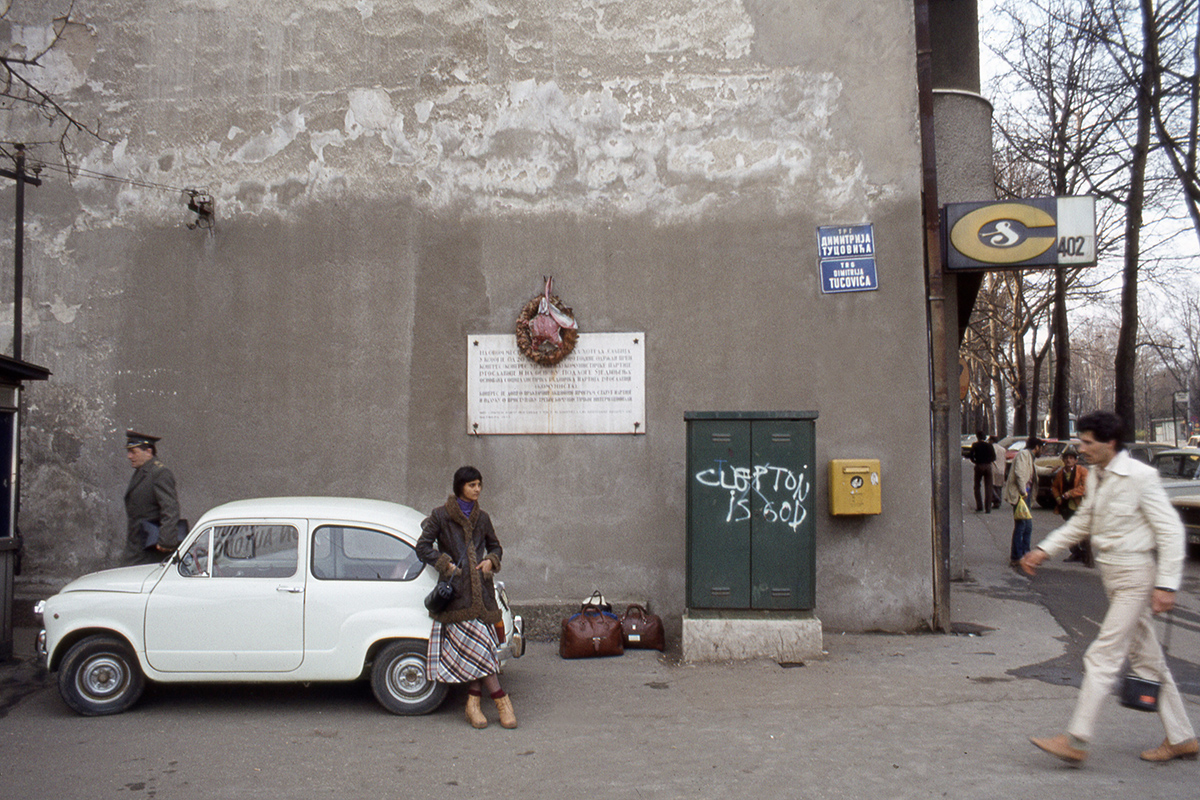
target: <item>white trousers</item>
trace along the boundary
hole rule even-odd
[[[1074,713],[1068,728],[1069,733],[1085,741],[1092,740],[1096,721],[1103,704],[1119,681],[1127,657],[1135,674],[1162,683],[1157,707],[1169,743],[1178,744],[1195,737],[1181,697],[1152,628],[1151,597],[1157,572],[1153,558],[1147,554],[1145,562],[1134,565],[1115,565],[1098,562],[1104,587],[1109,600],[1109,606],[1098,635],[1084,655],[1084,677]]]

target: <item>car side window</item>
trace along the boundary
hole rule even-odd
[[[212,529],[211,576],[215,578],[227,577],[238,578],[278,578],[291,577],[296,573],[299,561],[299,535],[296,528],[286,525],[237,525],[233,526],[218,526]]]
[[[1183,456],[1182,463],[1181,476],[1185,478],[1192,479],[1197,476],[1197,466],[1200,461],[1200,457],[1192,456]]]
[[[424,565],[417,557],[414,548],[400,538],[379,530],[355,527],[326,525],[316,529],[312,541],[312,574],[320,580],[408,581],[419,575]]]
[[[1155,459],[1154,465],[1161,477],[1176,477],[1177,468],[1173,460],[1170,456],[1161,456]]]

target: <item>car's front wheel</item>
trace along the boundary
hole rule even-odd
[[[63,660],[59,670],[58,683],[60,694],[68,706],[81,715],[92,716],[113,714],[125,711],[136,702],[143,692],[145,680],[134,652],[123,640],[105,635],[92,635],[81,640],[70,648]]]
[[[371,683],[374,694],[379,703],[391,713],[403,715],[417,715],[430,713],[440,706],[447,694],[448,686],[428,679],[426,675],[426,661],[427,643],[415,641],[398,641],[385,646],[375,657],[371,672]]]

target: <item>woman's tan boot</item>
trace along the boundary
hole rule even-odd
[[[503,728],[510,729],[516,729],[518,725],[514,710],[510,696],[506,694],[495,699],[496,705],[499,712],[500,723]]]
[[[488,722],[481,709],[481,696],[478,694],[468,694],[466,709],[466,717],[473,727],[477,729],[483,729],[488,726]]]

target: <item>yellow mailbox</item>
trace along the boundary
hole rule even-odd
[[[831,515],[861,515],[881,513],[880,465],[879,459],[832,459],[829,463],[829,491]]]

